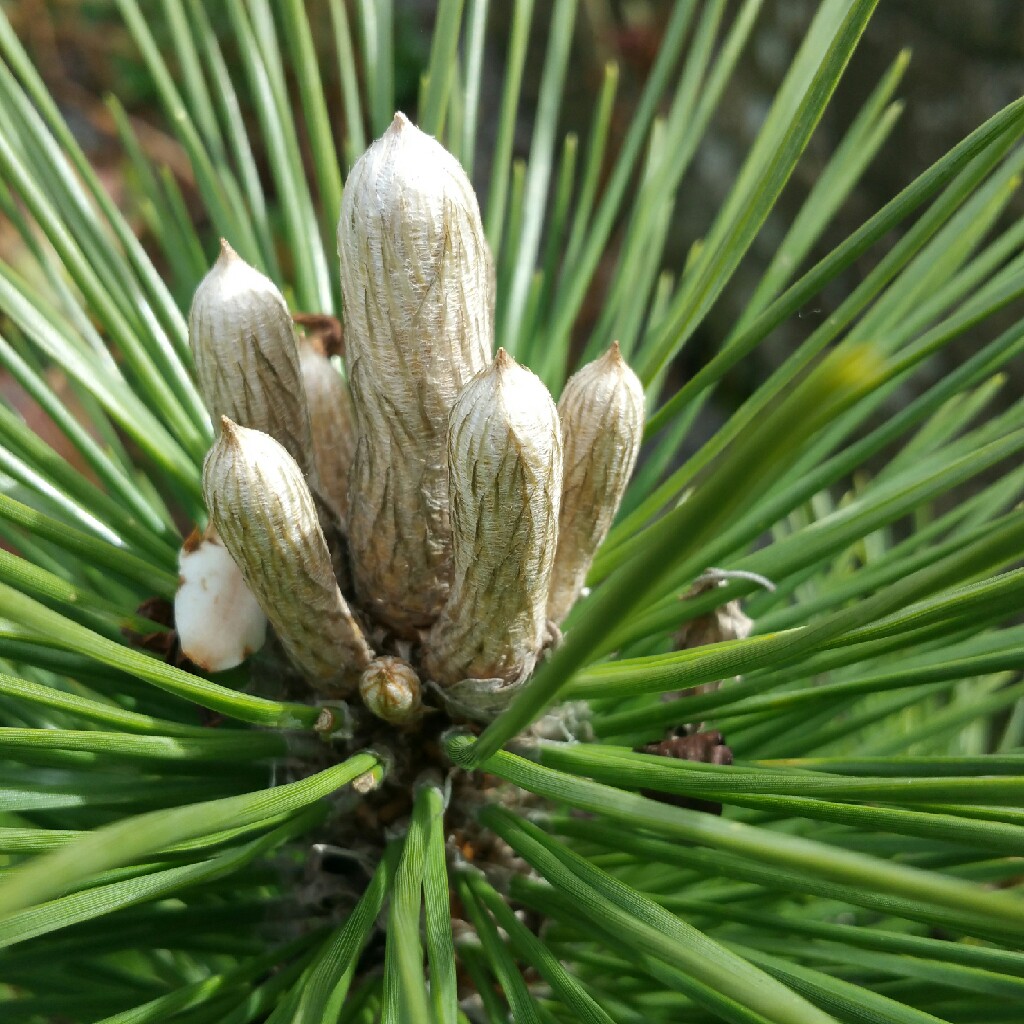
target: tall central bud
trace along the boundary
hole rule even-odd
[[[489,258],[476,196],[458,160],[399,113],[386,133],[357,161],[346,182],[338,234],[345,321],[346,359],[356,416],[357,440],[350,477],[348,529],[354,580],[362,605],[402,636],[414,637],[437,617],[448,592],[451,552],[447,488],[446,439],[448,416],[459,390],[489,362],[492,333]]]

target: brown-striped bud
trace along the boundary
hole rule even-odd
[[[453,576],[449,599],[428,637],[425,663],[431,679],[445,688],[468,679],[493,681],[505,697],[531,673],[545,638],[548,587],[555,552],[562,473],[562,453],[557,411],[542,381],[500,349],[493,364],[467,384],[451,413],[448,442],[449,488],[453,535]]]
[[[358,437],[351,475],[348,533],[355,585],[363,605],[398,633],[411,638],[435,619],[447,594],[450,558],[445,445],[448,415],[459,391],[488,362],[492,331],[488,252],[475,193],[459,162],[438,143],[397,113],[391,126],[355,164],[346,182],[338,233],[345,325],[346,363],[356,415]]]
[[[316,513],[313,498],[297,464],[279,443],[263,432],[240,427],[224,416],[220,434],[204,463],[203,487],[210,518],[293,662],[314,685],[332,694],[351,687],[374,656],[336,583],[327,546]]]
[[[299,341],[300,368],[309,411],[316,468],[320,486],[320,494],[340,523],[344,524],[347,518],[348,498],[348,477],[355,445],[355,430],[351,396],[346,382],[330,360],[307,341]]]
[[[404,724],[419,718],[422,712],[420,680],[413,668],[399,657],[383,656],[373,660],[360,676],[359,689],[364,705],[376,716],[392,724]]]
[[[267,619],[245,582],[241,572],[212,526],[203,536],[196,531],[185,543],[179,555],[179,584],[174,603],[174,622],[182,653],[191,661],[208,672],[218,672],[233,668],[262,647],[265,639]]]
[[[642,439],[644,416],[644,396],[642,384],[623,359],[616,341],[605,355],[581,368],[566,384],[558,405],[562,436],[564,468],[557,551],[547,611],[548,617],[557,624],[563,620],[580,594],[595,553],[609,531],[634,468]]]
[[[309,415],[302,384],[293,322],[284,298],[272,281],[238,256],[226,241],[222,241],[220,255],[195,292],[189,317],[189,333],[199,391],[217,426],[223,415],[245,427],[263,431],[277,440],[300,466],[311,486],[316,486]]]

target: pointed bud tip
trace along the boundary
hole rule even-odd
[[[389,132],[399,133],[405,128],[411,127],[411,123],[404,113],[396,111],[389,127]]]
[[[598,365],[602,365],[606,372],[613,372],[623,375],[631,375],[632,372],[621,351],[619,340],[614,340],[602,358],[596,362]]]
[[[220,238],[220,249],[218,261],[229,261],[239,258],[237,253],[225,238]]]
[[[494,358],[494,366],[497,370],[502,371],[510,369],[517,365],[515,360],[507,352],[503,347],[499,347]]]
[[[226,415],[220,416],[220,423],[222,436],[228,441],[233,441],[237,439],[237,431],[238,425]]]

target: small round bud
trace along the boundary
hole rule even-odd
[[[361,675],[359,685],[360,694],[365,705],[374,715],[392,724],[406,724],[421,715],[421,684],[416,673],[408,663],[397,657],[383,656],[374,659]]]

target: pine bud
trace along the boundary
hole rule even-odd
[[[493,364],[467,384],[451,413],[448,442],[449,488],[453,535],[453,576],[449,599],[428,637],[425,663],[430,677],[444,688],[468,679],[492,681],[498,703],[531,673],[545,638],[548,586],[555,552],[562,471],[562,454],[557,411],[542,381],[500,349]]]
[[[311,486],[316,487],[310,423],[302,384],[293,322],[284,298],[272,281],[238,256],[226,241],[222,241],[220,255],[195,292],[189,317],[189,332],[199,390],[216,425],[223,415],[245,427],[263,431],[281,443],[301,468]]]
[[[351,396],[347,384],[328,358],[307,341],[300,341],[299,354],[301,373],[309,411],[316,469],[322,497],[342,525],[346,521],[348,504],[348,477],[355,445],[355,430]]]
[[[174,603],[175,627],[182,652],[189,660],[208,672],[219,672],[235,667],[262,647],[265,640],[267,619],[245,582],[240,571],[214,529],[210,527],[203,536],[195,532],[185,543],[179,555],[179,584]]]
[[[293,662],[315,686],[333,694],[352,684],[374,656],[336,583],[326,542],[317,518],[314,500],[297,464],[278,442],[265,433],[238,426],[224,416],[221,422],[221,433],[205,460],[203,479],[204,494],[211,520]]]
[[[411,638],[435,619],[446,597],[451,545],[447,503],[445,440],[449,412],[461,388],[488,363],[492,331],[489,255],[474,191],[457,159],[398,113],[390,127],[355,164],[346,182],[338,233],[345,325],[346,360],[359,435],[351,475],[348,531],[355,585],[363,604],[399,634]]]
[[[383,656],[373,660],[360,676],[359,689],[364,705],[376,716],[393,724],[405,724],[419,717],[422,713],[420,680],[411,666],[398,657]]]
[[[609,531],[636,463],[643,434],[644,398],[641,382],[625,362],[615,341],[605,355],[581,368],[566,384],[558,406],[564,457],[564,470],[557,550],[547,613],[554,623],[562,622],[580,594],[595,553]]]

